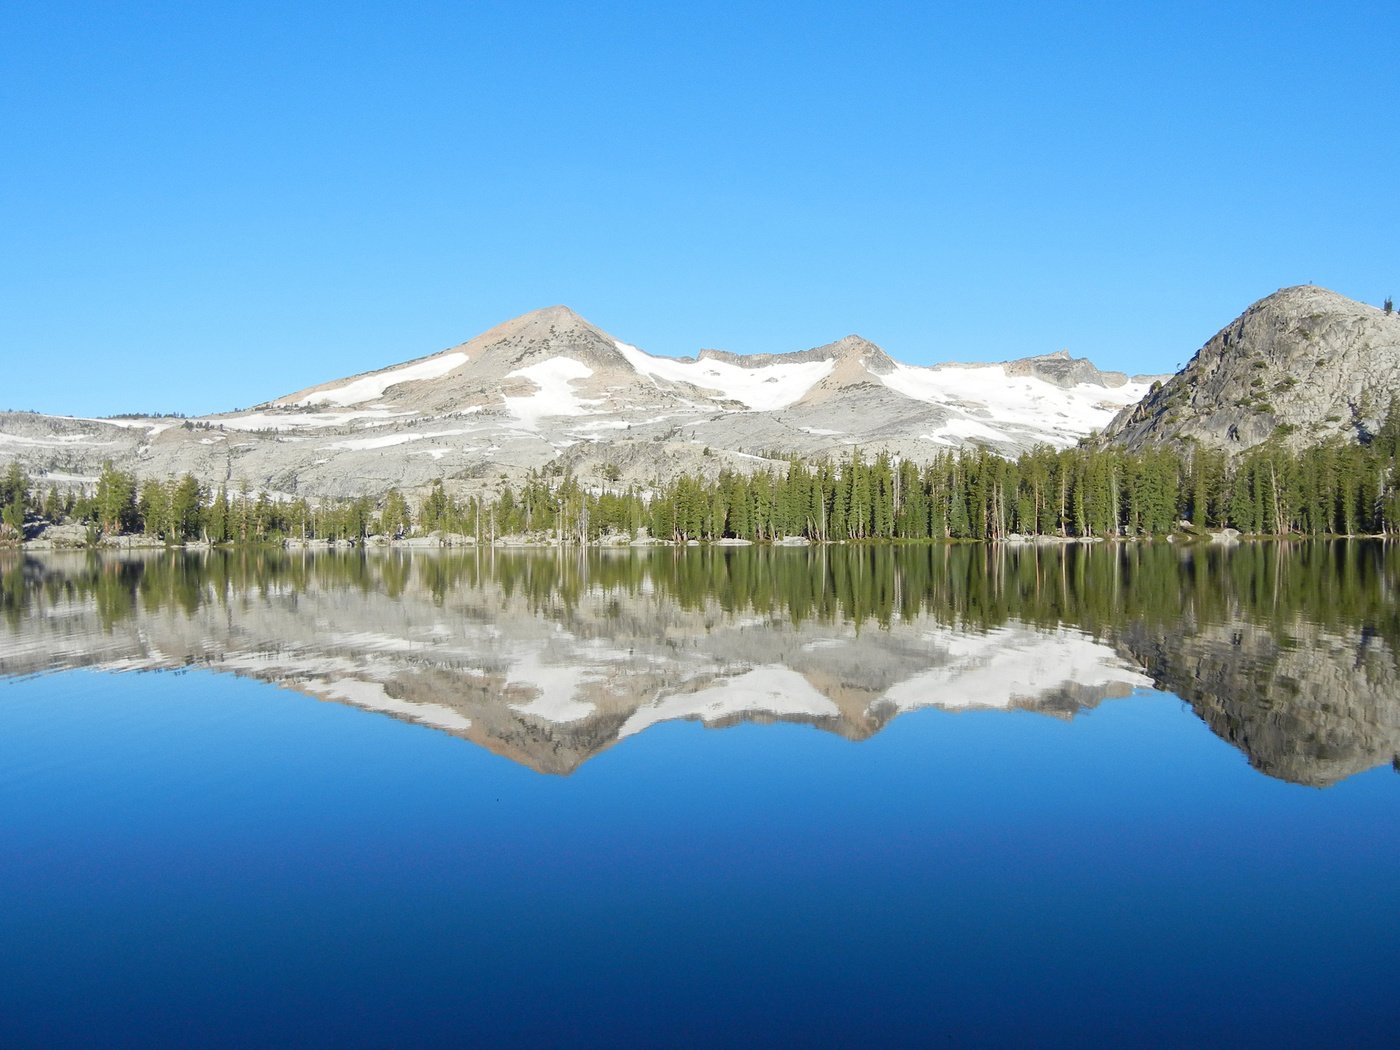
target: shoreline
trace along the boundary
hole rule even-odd
[[[1101,544],[1164,543],[1183,546],[1227,546],[1247,542],[1286,542],[1371,540],[1388,541],[1397,538],[1392,534],[1246,534],[1228,529],[1202,533],[1188,532],[1135,536],[1044,536],[1015,534],[993,538],[876,538],[816,540],[798,537],[759,541],[731,538],[712,540],[666,540],[650,538],[607,537],[583,543],[545,538],[508,536],[482,543],[469,536],[368,537],[364,540],[282,539],[214,544],[203,541],[172,543],[142,535],[107,537],[95,542],[56,542],[40,536],[20,542],[0,543],[0,551],[121,553],[143,551],[201,551],[255,549],[276,549],[289,551],[448,550],[571,550],[729,549],[742,548],[785,549],[840,547],[980,546],[993,547],[1058,547]]]

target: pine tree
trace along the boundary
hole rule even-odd
[[[134,527],[137,521],[136,496],[136,483],[134,477],[114,468],[111,461],[106,461],[99,477],[95,497],[95,509],[102,532],[107,535],[118,535]]]
[[[401,537],[407,530],[410,524],[410,512],[406,501],[397,488],[391,488],[385,497],[383,509],[380,516],[380,532],[395,537]]]
[[[181,542],[195,538],[200,534],[203,501],[204,493],[197,479],[187,472],[178,482],[173,485],[168,497],[168,517],[174,540]]]
[[[432,532],[442,527],[442,520],[447,508],[447,498],[443,489],[442,479],[435,479],[432,484],[428,495],[424,497],[419,509],[419,525],[423,532]]]
[[[230,538],[230,510],[228,493],[225,485],[220,485],[208,509],[205,530],[209,542],[217,544],[227,542]]]
[[[137,508],[143,531],[150,536],[162,535],[165,526],[167,493],[162,485],[153,479],[147,479],[141,485]]]
[[[11,536],[22,537],[29,508],[30,498],[29,493],[30,481],[23,469],[15,462],[11,462],[0,481],[0,523],[3,523],[4,531]]]

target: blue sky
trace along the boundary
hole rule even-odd
[[[1125,371],[1171,371],[1250,302],[1282,286],[1313,281],[1372,304],[1400,291],[1400,13],[1394,5],[1230,4],[463,4],[68,4],[15,2],[0,11],[0,406],[56,412],[211,411],[247,405],[313,383],[433,352],[529,309],[561,302],[649,352],[681,356],[711,345],[746,353],[803,349],[858,331],[905,361],[995,360],[1061,349]]]

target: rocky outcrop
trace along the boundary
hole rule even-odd
[[[1275,436],[1297,447],[1331,439],[1366,440],[1378,430],[1393,396],[1400,395],[1400,317],[1311,285],[1283,289],[1259,301],[1210,339],[1181,371],[1137,403],[1121,411],[1105,429],[1103,438],[1130,448],[1192,444],[1237,454]]]
[[[1005,367],[1006,373],[1013,376],[1031,376],[1064,388],[1085,384],[1114,388],[1122,387],[1130,382],[1150,383],[1154,377],[1147,375],[1129,377],[1126,373],[1099,370],[1089,359],[1072,357],[1066,349],[1049,354],[1036,356],[1007,363]]]
[[[858,335],[852,334],[837,341],[807,350],[783,354],[764,354],[742,355],[723,350],[705,349],[698,354],[696,361],[718,361],[750,368],[779,364],[835,361],[842,362],[857,361],[864,370],[876,375],[887,374],[895,369],[896,363],[880,347]]]

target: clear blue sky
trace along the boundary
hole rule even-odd
[[[1400,290],[1400,13],[1395,4],[610,4],[445,3],[85,4],[16,0],[0,10],[0,406],[56,412],[211,411],[247,405],[309,384],[433,352],[530,309],[560,302],[648,351],[679,356],[710,345],[742,352],[794,351],[858,331],[905,361],[994,360],[1063,348],[1126,371],[1171,371],[1250,302],[1284,285],[1314,282],[1372,303]]]

